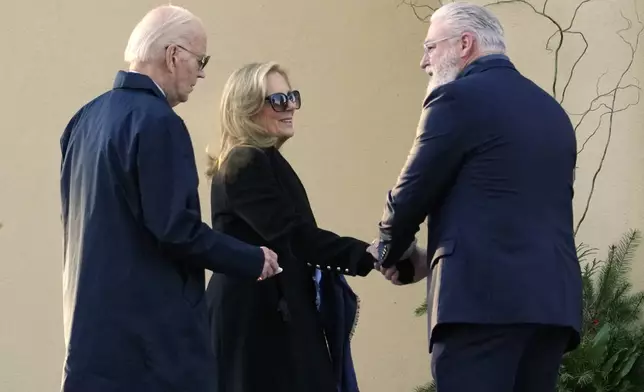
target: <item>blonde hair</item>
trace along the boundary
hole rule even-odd
[[[259,148],[280,147],[284,140],[269,133],[254,120],[264,106],[267,90],[267,75],[274,73],[278,73],[283,76],[290,87],[290,82],[286,72],[278,63],[272,62],[251,63],[240,67],[231,74],[224,86],[220,106],[220,113],[221,141],[219,155],[215,156],[208,154],[208,167],[206,173],[208,177],[214,176],[233,148],[240,146],[246,146]]]

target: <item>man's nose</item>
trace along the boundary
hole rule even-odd
[[[424,69],[430,65],[429,60],[429,56],[425,53],[424,53],[421,59],[420,64],[421,69],[426,70]]]
[[[200,69],[198,73],[198,78],[205,78],[206,75],[204,69]]]

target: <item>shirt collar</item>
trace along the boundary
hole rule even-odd
[[[154,83],[156,86],[161,92],[164,96],[165,97],[167,97],[165,92],[158,83],[151,78],[150,78]],[[128,70],[128,72],[132,73],[141,74],[140,72],[132,70]]]

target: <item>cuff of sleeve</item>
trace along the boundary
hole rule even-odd
[[[361,276],[363,277],[368,275],[373,269],[374,265],[377,261],[370,253],[365,250],[364,254],[357,262],[355,269],[355,275]]]
[[[408,252],[413,251],[413,247],[415,244],[415,239],[413,236],[407,239],[385,240],[381,237],[378,247],[379,260],[384,268],[390,268],[403,258],[406,258]]]
[[[264,264],[265,260],[264,252],[261,248],[257,247],[257,252],[256,250],[257,257],[257,261],[255,269],[256,273],[255,272],[255,277],[258,278],[261,276],[264,268]],[[279,264],[279,260],[278,258],[278,262]]]

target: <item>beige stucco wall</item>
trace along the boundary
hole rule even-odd
[[[275,59],[291,70],[293,82],[303,93],[303,107],[296,117],[297,135],[284,150],[305,183],[321,226],[370,241],[375,234],[386,190],[393,184],[413,138],[426,79],[418,67],[426,25],[417,20],[409,8],[395,0],[377,0],[308,2],[291,0],[224,2],[189,0],[179,2],[201,16],[209,28],[209,49],[213,56],[206,79],[199,84],[190,101],[177,109],[189,125],[202,169],[205,145],[218,146],[216,111],[222,84],[233,68],[247,61]],[[59,155],[58,138],[69,117],[84,102],[110,87],[132,27],[148,9],[162,2],[153,0],[98,2],[69,0],[54,2],[17,2],[0,14],[0,45],[3,49],[2,131],[0,137],[0,248],[0,392],[57,391],[62,358],[61,263],[58,180]],[[364,392],[408,391],[428,378],[429,369],[424,322],[411,314],[424,292],[423,284],[399,289],[385,283],[376,273],[364,280],[350,280],[363,300],[360,321],[354,342],[356,366]],[[578,238],[602,249],[629,227],[644,228],[644,104],[615,115],[611,143],[595,191],[590,211]],[[611,67],[601,87],[608,90],[628,62],[629,50],[613,32],[624,26],[619,11],[633,16],[633,2],[613,0],[589,4],[583,8],[573,29],[586,31],[590,49],[569,89],[566,108],[580,113],[594,95],[596,77]],[[506,25],[510,54],[520,70],[545,88],[552,84],[552,57],[543,48],[553,26],[523,4],[494,7]],[[576,203],[579,218],[606,136],[604,126],[580,157]],[[625,84],[644,77],[644,50],[640,50]],[[566,27],[573,8],[555,1],[550,12]],[[562,49],[563,68],[569,67],[580,47],[573,41]],[[644,252],[640,251],[633,274],[638,287],[644,288]],[[579,129],[580,140],[593,131],[596,118]],[[205,180],[200,188],[204,202],[209,198]],[[627,92],[617,100],[623,105],[634,95]],[[203,202],[205,219],[209,216],[208,204]]]

